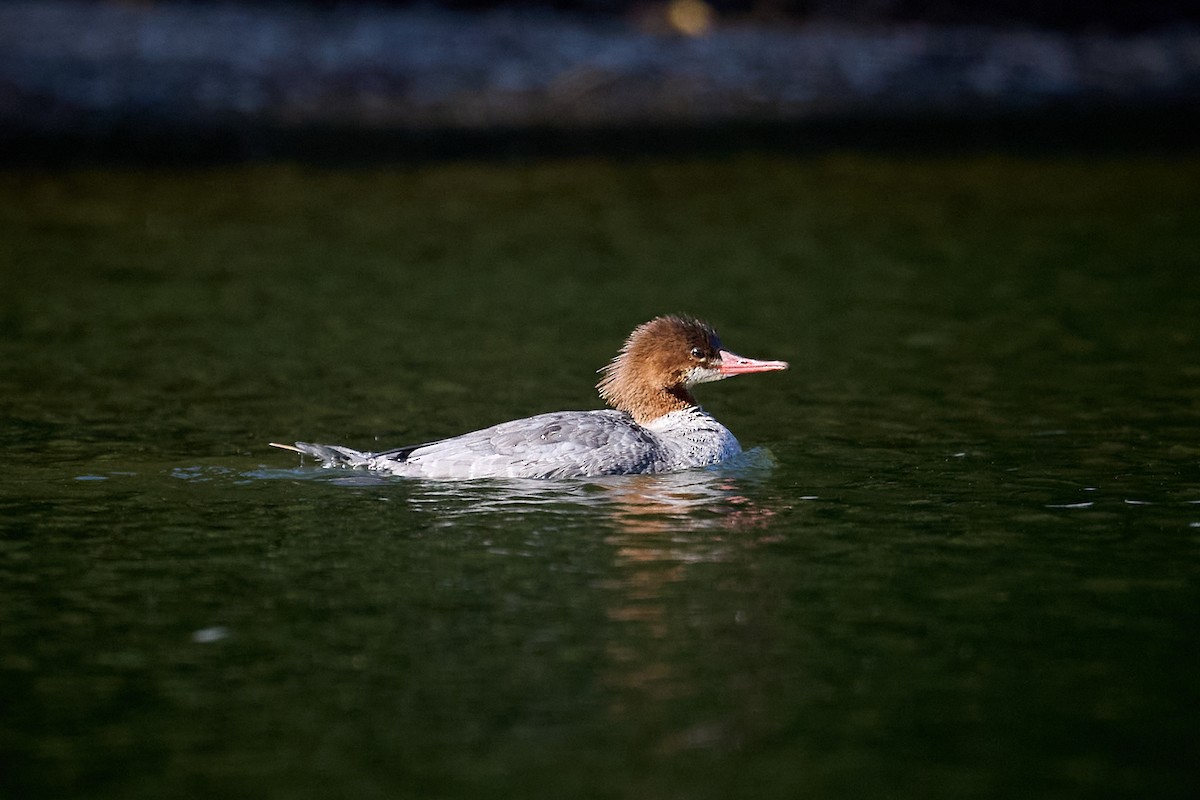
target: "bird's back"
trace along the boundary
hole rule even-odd
[[[626,413],[613,410],[553,412],[503,423],[467,434],[422,445],[379,454],[369,458],[369,468],[406,476],[430,478],[526,478],[581,477],[610,474],[632,474],[662,471],[666,467],[664,450],[654,433],[639,425]]]

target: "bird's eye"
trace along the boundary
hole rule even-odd
[[[703,350],[698,347],[693,347],[690,352],[691,358],[698,360],[702,360],[704,356]]]

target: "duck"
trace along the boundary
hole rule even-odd
[[[726,350],[712,325],[691,316],[669,313],[635,327],[616,356],[601,370],[596,388],[607,409],[550,412],[510,421],[453,437],[374,452],[356,450],[346,446],[296,441],[293,445],[270,442],[271,446],[315,457],[323,467],[358,469],[396,476],[434,480],[502,478],[521,479],[557,479],[675,472],[720,464],[742,451],[733,433],[702,408],[692,393],[695,386],[745,374],[787,370],[787,361],[749,359]]]

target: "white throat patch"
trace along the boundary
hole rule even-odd
[[[720,380],[724,377],[718,369],[704,366],[695,366],[685,373],[684,377],[686,385],[692,385],[716,381]]]

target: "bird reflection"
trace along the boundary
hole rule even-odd
[[[771,464],[770,454],[757,449],[738,456],[731,465],[668,474],[616,476],[564,481],[514,480],[405,482],[407,499],[413,507],[451,517],[493,514],[557,513],[577,517],[580,512],[600,511],[624,533],[643,534],[721,529],[732,530],[765,527],[774,512],[757,506],[747,495],[749,486],[760,480]],[[360,483],[368,478],[355,474]]]
[[[688,574],[706,562],[730,562],[754,539],[740,534],[764,531],[776,512],[752,500],[753,481],[729,472],[692,472],[666,476],[667,480],[652,480],[653,476],[637,476],[610,487],[611,517],[618,523],[605,539],[612,549],[615,570],[607,585],[609,604],[605,612],[612,625],[604,648],[608,664],[601,677],[611,694],[610,714],[617,720],[642,717],[648,707],[666,707],[697,692],[678,654],[696,632],[697,623],[712,622],[691,618],[688,583],[703,584],[704,580]],[[699,747],[720,747],[731,740],[730,725],[724,721],[703,720],[678,730],[669,728],[651,746],[660,753]],[[701,728],[705,735],[692,735]]]
[[[607,623],[598,628],[604,660],[597,678],[607,690],[608,712],[617,724],[647,726],[648,747],[659,756],[687,749],[725,749],[735,747],[746,734],[748,721],[719,711],[698,719],[689,702],[707,690],[694,656],[701,641],[727,639],[730,625],[739,626],[738,638],[753,642],[759,615],[754,608],[722,607],[711,599],[713,591],[734,599],[753,597],[750,573],[740,567],[747,549],[776,538],[773,522],[780,509],[763,502],[761,484],[772,462],[764,451],[750,451],[735,465],[663,475],[625,476],[570,482],[413,483],[405,495],[413,506],[453,519],[466,515],[519,516],[515,529],[525,529],[532,518],[541,531],[561,527],[565,536],[595,532],[598,517],[608,564],[587,561],[592,575],[586,588],[597,591]],[[598,540],[593,536],[579,546],[594,548]]]
[[[633,476],[611,486],[609,498],[613,516],[624,533],[660,533],[681,530],[730,529],[744,529],[764,526],[773,514],[769,509],[756,507],[753,501],[744,494],[738,478],[731,475],[704,471],[694,471],[666,476]],[[679,553],[680,557],[687,559],[687,553]]]

